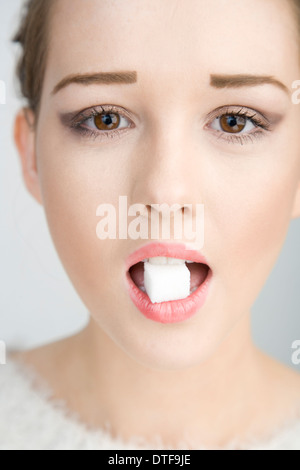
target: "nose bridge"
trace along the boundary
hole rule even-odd
[[[183,206],[195,202],[195,174],[192,167],[194,156],[192,155],[191,130],[185,124],[185,116],[181,112],[174,113],[172,118],[168,118],[168,113],[164,112],[164,116],[155,122],[151,127],[143,140],[142,153],[142,160],[143,164],[138,166],[138,173],[136,181],[134,198],[140,197],[145,204],[161,204],[166,203],[170,205],[177,203]]]

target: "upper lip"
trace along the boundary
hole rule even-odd
[[[208,264],[206,258],[201,253],[196,250],[187,249],[185,245],[177,243],[151,243],[142,247],[129,255],[126,261],[126,269],[128,270],[134,265],[148,258],[155,257],[170,257],[180,259],[188,260],[199,263]]]

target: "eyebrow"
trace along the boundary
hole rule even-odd
[[[265,84],[269,84],[274,85],[286,92],[289,93],[289,89],[283,83],[272,76],[262,75],[263,76],[238,74],[234,75],[218,75],[212,74],[210,77],[210,82],[211,86],[221,89],[222,88],[237,88],[249,86],[257,86]]]
[[[53,95],[57,93],[64,88],[73,83],[82,85],[103,84],[133,84],[137,82],[137,71],[119,71],[117,72],[106,72],[90,74],[76,74],[70,75],[61,80],[54,88],[52,92]],[[239,74],[233,75],[222,75],[212,74],[210,77],[210,84],[215,88],[239,88],[249,86],[257,86],[265,84],[269,84],[274,85],[286,92],[289,93],[288,88],[280,81],[272,76],[263,76]]]
[[[104,84],[108,85],[113,84],[132,84],[137,82],[137,71],[118,71],[116,72],[108,72],[88,74],[76,74],[70,75],[61,80],[53,89],[52,94],[55,94],[72,83],[84,85],[100,84]]]

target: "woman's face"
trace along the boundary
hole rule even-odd
[[[125,0],[72,0],[61,0],[55,4],[52,21],[50,46],[36,137],[36,155],[41,195],[56,248],[71,279],[93,318],[120,347],[139,362],[158,368],[181,368],[197,364],[211,355],[222,341],[246,315],[263,285],[280,251],[293,210],[300,174],[300,144],[299,140],[300,108],[291,102],[291,83],[300,77],[298,65],[297,24],[288,3],[281,0],[178,0]],[[130,254],[148,242],[142,240],[120,239],[99,240],[96,234],[97,223],[96,208],[103,203],[111,203],[117,208],[120,195],[128,197],[128,204],[203,204],[205,216],[203,254],[214,273],[206,302],[196,315],[184,322],[164,324],[145,318],[131,301],[125,279],[125,263]],[[90,84],[70,84],[52,93],[57,84],[70,75],[134,70],[138,74],[136,83]],[[119,132],[106,127],[107,131],[92,117],[81,124],[84,131],[71,126],[71,119],[84,110],[84,118],[102,105],[114,105],[115,120],[121,116]],[[237,80],[236,74],[260,76],[250,83],[245,79]]]

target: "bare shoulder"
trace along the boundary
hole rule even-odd
[[[68,338],[48,344],[44,346],[29,350],[20,352],[12,352],[10,355],[12,360],[14,360],[27,366],[35,372],[42,379],[44,379],[53,390],[58,390],[68,377],[69,373],[73,369],[74,362],[78,364],[78,360],[80,348],[81,334],[78,334]]]
[[[56,362],[57,359],[66,352],[66,350],[72,342],[74,338],[69,338],[51,343],[43,346],[28,350],[22,351],[11,351],[10,355],[12,359],[38,368],[41,366],[45,366],[50,363]]]
[[[287,414],[288,414],[290,410],[291,415],[294,411],[299,412],[299,418],[300,416],[300,367],[299,372],[284,364],[264,353],[261,353],[261,372],[264,374],[266,387],[265,386],[266,397],[268,396],[271,402],[280,409],[286,410]]]
[[[292,389],[295,387],[299,393],[300,387],[300,366],[299,368],[299,372],[273,358],[266,356],[266,360],[268,361],[270,367],[270,371],[272,376],[275,381],[283,387],[287,387],[288,389]],[[300,395],[297,396],[300,398]],[[285,380],[283,380],[286,379],[286,383]]]

